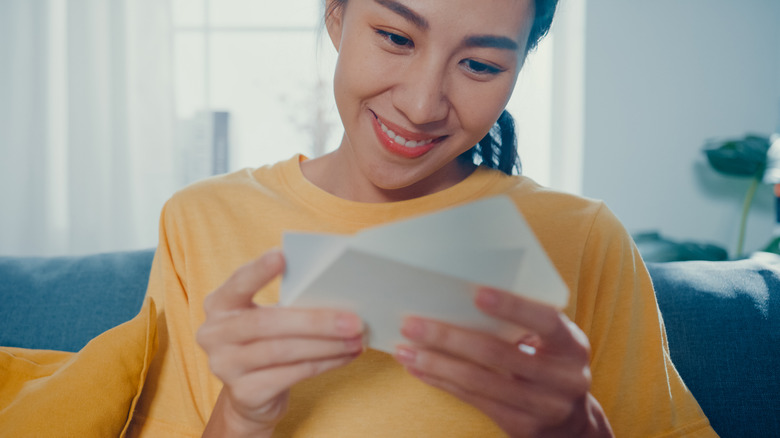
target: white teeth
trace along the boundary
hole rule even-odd
[[[423,146],[431,143],[434,139],[429,139],[420,141],[416,141],[408,140],[399,135],[396,134],[386,126],[380,121],[379,122],[380,126],[383,132],[384,132],[392,139],[397,143],[404,146],[409,148],[413,148]]]

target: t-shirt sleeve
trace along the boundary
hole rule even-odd
[[[662,317],[658,308],[650,276],[633,241],[613,213],[602,205],[596,214],[589,234],[584,246],[574,318],[576,323],[587,333],[592,348],[591,365],[593,381],[592,392],[605,411],[616,435],[620,437],[716,437],[700,407],[681,379],[670,359]]]
[[[206,406],[203,388],[203,380],[208,371],[199,368],[208,363],[200,357],[203,353],[195,341],[195,324],[192,320],[192,312],[201,309],[192,309],[187,290],[185,270],[186,262],[178,233],[181,220],[177,218],[175,203],[169,201],[163,209],[160,221],[159,243],[155,254],[146,295],[153,296],[157,305],[159,347],[152,364],[128,433],[128,437],[198,437],[202,434],[210,407]]]

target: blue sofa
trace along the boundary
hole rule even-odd
[[[660,308],[666,324],[671,355],[680,373],[708,416],[715,430],[723,437],[780,437],[780,271],[754,260],[724,262],[682,262],[649,264]],[[21,347],[77,351],[98,334],[133,317],[141,305],[153,256],[153,250],[75,257],[37,258],[0,257],[0,345]]]

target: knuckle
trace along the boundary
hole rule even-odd
[[[572,321],[565,317],[564,322],[567,329],[571,334],[575,341],[573,349],[579,357],[589,361],[591,354],[591,346],[586,334]]]
[[[555,311],[553,312],[547,312],[544,316],[543,331],[542,335],[549,338],[553,338],[561,335],[564,331],[568,332],[568,328],[563,318],[563,315]]]
[[[219,333],[219,327],[209,323],[205,323],[199,327],[195,335],[195,339],[198,345],[206,352],[210,352],[222,343],[218,333]]]
[[[580,343],[577,343],[578,347],[575,348],[575,350],[579,355],[580,359],[585,363],[589,363],[591,355],[591,349],[589,344],[588,343],[584,344]]]
[[[589,366],[583,368],[582,373],[583,381],[587,387],[587,392],[589,392],[592,385],[592,374],[591,370]]]
[[[590,390],[592,385],[592,376],[589,367],[584,367],[578,377],[573,386],[576,390],[578,395],[583,395],[587,394]]]
[[[196,343],[204,350],[208,351],[210,346],[210,336],[208,332],[209,328],[206,326],[201,326],[196,333]]]
[[[205,312],[207,319],[210,317],[213,312],[214,306],[214,302],[216,298],[215,296],[216,292],[212,292],[205,297],[203,301],[203,308]]]
[[[224,382],[228,381],[232,375],[231,370],[230,361],[223,355],[213,355],[209,357],[209,366],[212,372]]]
[[[582,372],[569,374],[566,375],[560,379],[561,385],[559,391],[560,394],[573,397],[580,397],[588,393],[590,389],[590,381],[583,370]]]
[[[590,390],[591,385],[588,379],[582,378],[578,379],[577,383],[573,384],[572,387],[575,391],[575,395],[579,396],[586,395]]]

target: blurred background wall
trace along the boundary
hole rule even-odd
[[[582,194],[605,200],[631,232],[655,229],[674,239],[689,239],[720,244],[733,253],[742,203],[749,180],[717,174],[708,165],[700,149],[707,138],[740,137],[749,132],[767,135],[780,129],[780,0],[587,0],[584,36],[584,137],[582,155]],[[774,219],[774,203],[770,187],[762,184],[756,196],[748,224],[745,251],[754,251],[768,242]]]

